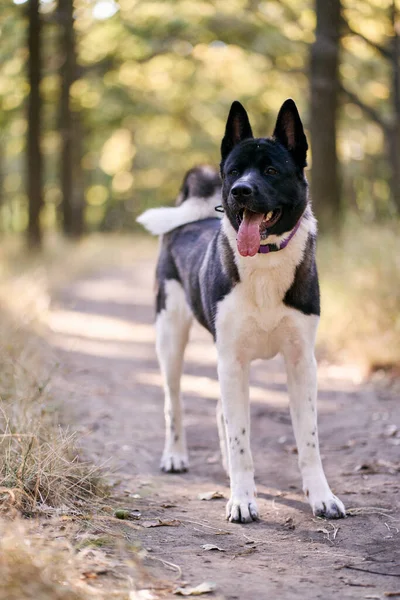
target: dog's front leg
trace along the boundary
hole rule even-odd
[[[223,414],[226,428],[229,460],[229,470],[231,490],[231,496],[227,506],[226,518],[233,522],[250,522],[258,519],[258,511],[255,499],[254,471],[250,445],[249,385],[249,364],[244,365],[232,356],[222,356],[220,352],[218,360],[218,372],[221,389]],[[226,347],[222,353],[226,355]]]
[[[339,518],[345,516],[345,509],[343,504],[331,491],[325,476],[319,450],[317,423],[317,369],[312,344],[303,341],[295,336],[283,351],[287,370],[291,417],[298,450],[299,467],[302,475],[304,492],[312,508],[314,515],[329,518]]]

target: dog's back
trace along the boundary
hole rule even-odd
[[[231,288],[236,279],[236,270],[232,253],[225,235],[221,230],[221,221],[215,209],[221,202],[221,181],[218,172],[209,166],[198,166],[187,172],[176,202],[177,207],[151,209],[139,217],[138,221],[153,233],[162,234],[159,256],[156,271],[156,311],[158,315],[166,307],[167,297],[167,287],[174,289],[169,282],[177,282],[183,289],[192,313],[204,327],[214,334],[214,316],[216,301]],[[207,255],[212,255],[213,261],[207,261]],[[169,291],[170,303],[174,292]]]

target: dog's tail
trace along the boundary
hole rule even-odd
[[[220,214],[215,211],[215,207],[221,204],[221,181],[218,172],[210,166],[199,166],[188,171],[185,177],[176,202],[177,206],[173,207],[166,207],[150,209],[141,214],[136,220],[154,235],[161,235],[183,225],[196,221],[210,217],[218,217]]]

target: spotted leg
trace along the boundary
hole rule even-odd
[[[319,516],[334,519],[346,516],[343,502],[332,493],[325,476],[319,450],[317,422],[317,371],[314,353],[314,343],[316,327],[318,322],[317,317],[309,316],[302,316],[302,321],[297,329],[291,331],[287,337],[287,342],[283,350],[286,365],[292,422],[298,450],[299,465],[303,481],[303,489],[315,516]]]
[[[258,519],[258,511],[255,499],[254,469],[250,446],[249,384],[249,366],[242,364],[232,356],[227,356],[227,345],[221,344],[222,349],[219,353],[218,362],[218,373],[222,397],[222,405],[227,437],[229,473],[230,477],[231,495],[227,506],[226,517],[232,522],[250,522]]]

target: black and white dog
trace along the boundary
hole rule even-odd
[[[272,138],[254,138],[246,111],[238,101],[232,104],[221,148],[222,204],[224,215],[220,220],[214,208],[221,203],[221,182],[217,172],[208,167],[197,167],[186,174],[176,207],[148,210],[137,219],[153,234],[163,234],[156,275],[157,283],[157,353],[165,384],[166,443],[160,467],[167,472],[185,471],[188,466],[187,446],[182,421],[182,403],[180,395],[180,380],[184,353],[193,316],[214,336],[218,354],[218,373],[222,398],[217,407],[217,419],[224,465],[230,476],[231,496],[227,506],[227,518],[234,522],[248,522],[258,518],[250,440],[249,404],[249,367],[252,360],[260,358],[269,359],[281,352],[286,364],[291,414],[297,446],[304,491],[315,515],[334,519],[345,516],[344,504],[331,492],[324,473],[319,452],[316,405],[317,381],[314,345],[320,310],[318,277],[315,260],[316,223],[311,209],[304,170],[308,146],[296,105],[290,98],[281,107]]]

